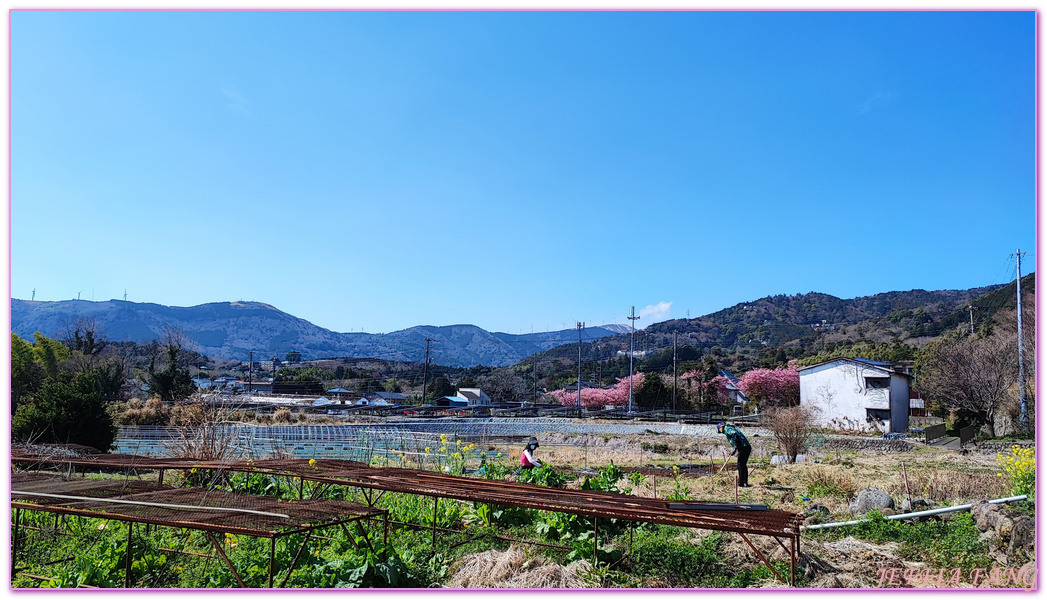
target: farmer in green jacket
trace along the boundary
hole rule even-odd
[[[717,424],[717,432],[724,434],[728,441],[734,449],[730,455],[738,454],[737,464],[738,472],[738,485],[741,487],[750,487],[748,483],[748,472],[747,463],[751,450],[751,445],[742,432],[733,425],[721,422]]]

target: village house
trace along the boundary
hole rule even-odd
[[[885,363],[859,358],[839,358],[800,369],[800,405],[811,408],[816,426],[840,430],[888,433],[907,433],[910,408],[910,385],[912,377],[904,368]]]
[[[490,405],[492,401],[480,388],[463,388],[458,391],[456,397],[467,402],[467,406],[483,406]]]

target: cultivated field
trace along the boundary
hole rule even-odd
[[[1032,502],[1018,502],[1011,508],[960,512],[907,521],[888,521],[879,516],[903,512],[903,502],[921,510],[1013,495],[1013,479],[1003,472],[995,452],[976,449],[963,453],[903,441],[879,446],[876,440],[817,435],[802,464],[770,464],[776,450],[768,434],[752,428],[751,488],[735,488],[735,460],[724,461],[729,449],[718,436],[644,433],[628,435],[541,433],[538,456],[554,468],[526,474],[525,481],[568,488],[616,491],[646,498],[755,504],[802,514],[808,525],[857,519],[849,507],[862,489],[875,488],[889,495],[895,506],[870,514],[870,523],[803,533],[797,585],[804,587],[1029,587],[1022,568],[1033,560],[1031,537]],[[737,534],[648,524],[634,529],[612,521],[601,525],[595,560],[591,521],[577,516],[451,500],[440,500],[389,492],[375,504],[392,512],[387,547],[377,543],[377,528],[328,529],[302,547],[298,537],[276,545],[274,563],[289,587],[729,587],[783,587],[753,549]],[[117,587],[124,585],[127,527],[112,522],[62,519],[22,512],[24,538],[15,587],[86,585]],[[134,530],[132,587],[236,587],[232,573],[203,536],[160,527]],[[513,481],[521,444],[516,439],[459,440],[444,435],[422,452],[375,456],[371,465],[407,467]],[[303,494],[367,503],[357,488],[328,487],[258,474],[223,475],[187,472],[176,484],[287,498]],[[222,547],[248,587],[265,587],[270,556],[267,542],[228,534]],[[752,544],[782,573],[787,573],[788,553],[771,538],[751,535]],[[439,534],[432,545],[434,515]]]

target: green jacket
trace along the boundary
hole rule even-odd
[[[724,434],[731,445],[736,448],[751,448],[750,444],[742,432],[732,425],[730,424],[726,424],[723,431]]]

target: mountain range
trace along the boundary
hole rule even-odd
[[[52,302],[11,299],[12,332],[30,340],[35,331],[63,340],[79,318],[91,320],[107,340],[146,343],[161,338],[166,327],[179,331],[194,344],[191,349],[213,358],[228,360],[247,360],[253,350],[255,360],[264,360],[274,356],[282,359],[289,351],[297,351],[306,359],[347,356],[421,362],[425,355],[425,339],[430,338],[430,361],[436,364],[455,367],[482,365],[501,366],[513,364],[530,355],[579,339],[576,329],[522,335],[490,332],[474,325],[420,326],[383,334],[333,332],[260,302],[218,302],[189,307],[178,307],[114,300],[97,302],[78,300]],[[585,328],[584,338],[591,340],[627,331],[625,325]]]
[[[296,351],[305,359],[343,357],[419,362],[425,357],[425,339],[430,339],[430,362],[451,367],[513,365],[533,355],[572,357],[579,333],[574,329],[520,335],[487,331],[474,325],[420,326],[383,334],[333,332],[260,302],[217,302],[185,308],[114,300],[99,302],[76,300],[51,302],[11,299],[12,332],[28,340],[35,331],[64,340],[80,317],[92,320],[107,340],[146,343],[161,338],[166,327],[179,331],[195,345],[191,349],[215,359],[246,360],[252,350],[257,361]],[[896,291],[849,299],[818,293],[770,296],[691,319],[676,319],[648,325],[642,332],[644,347],[669,348],[676,333],[682,344],[708,350],[717,346],[727,349],[806,346],[815,339],[882,342],[892,340],[920,344],[969,319],[968,305],[975,306],[975,321],[990,320],[996,312],[1015,305],[1014,283],[961,290],[922,290]],[[611,325],[584,329],[583,339],[590,341],[587,359],[608,358],[629,347],[628,326]],[[1027,274],[1022,281],[1023,293],[1035,294],[1035,274]]]

